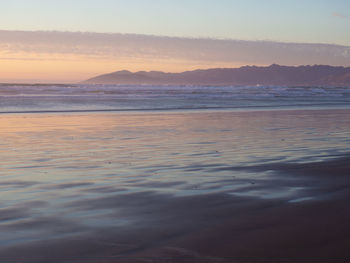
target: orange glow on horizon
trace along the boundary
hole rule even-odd
[[[276,64],[288,66],[313,65],[350,66],[349,57],[349,47],[334,45],[274,42],[266,41],[253,41],[226,39],[185,38],[113,33],[93,33],[50,31],[22,31],[0,30],[0,82],[47,82],[76,83],[99,75],[121,70],[138,71],[148,71],[179,72],[197,69],[220,68],[235,68],[248,65],[265,66]]]
[[[168,72],[181,72],[189,70],[213,68],[218,67],[236,67],[243,66],[243,63],[232,63],[192,61],[171,58],[167,59],[161,59],[133,57],[128,58],[124,57],[118,59],[110,58],[97,58],[71,54],[46,54],[24,53],[12,54],[9,58],[4,52],[0,52],[0,70],[2,74],[0,78],[0,82],[52,82],[73,83],[82,81],[95,76],[120,70],[139,71],[150,71],[154,70]]]

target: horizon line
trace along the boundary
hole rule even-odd
[[[0,79],[0,85],[18,85],[16,84],[23,85],[75,85],[80,84],[93,78],[105,75],[121,72],[127,72],[133,74],[140,73],[144,73],[159,72],[167,74],[180,74],[188,72],[201,71],[220,69],[239,69],[247,67],[258,68],[266,68],[274,66],[285,67],[290,67],[294,68],[301,67],[308,67],[323,66],[337,68],[341,68],[350,69],[350,67],[340,66],[335,66],[324,64],[303,64],[292,66],[278,64],[274,63],[264,66],[258,66],[253,64],[249,65],[249,64],[243,66],[235,67],[222,67],[204,68],[200,68],[192,70],[186,70],[178,72],[171,72],[152,70],[148,70],[132,71],[125,69],[109,72],[93,76],[84,80],[80,80],[76,82],[55,81],[37,80],[23,79],[18,81],[6,80],[4,81]]]

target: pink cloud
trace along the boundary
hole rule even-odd
[[[333,16],[338,18],[347,19],[349,18],[349,16],[342,13],[337,12],[333,12],[332,15]]]
[[[160,59],[164,60],[179,59],[194,62],[217,63],[234,63],[238,61],[245,64],[269,65],[274,63],[288,65],[323,64],[350,66],[350,46],[323,44],[289,43],[266,41],[248,41],[224,39],[184,38],[129,34],[115,34],[45,31],[12,31],[0,30],[0,51],[6,58],[10,58],[12,54],[24,53],[39,54],[41,59],[45,58],[45,54],[56,54],[62,57],[66,55],[76,55],[98,59],[125,60],[139,58],[146,60]]]

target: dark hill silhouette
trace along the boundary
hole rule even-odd
[[[282,66],[274,64],[267,67],[247,66],[236,68],[218,68],[202,70],[187,71],[180,73],[166,73],[158,71],[151,71],[149,72],[141,71],[133,73],[125,70],[102,75],[84,81],[84,83],[99,84],[114,84],[157,85],[291,85],[302,86],[307,85],[330,86],[350,86],[350,67],[337,67],[324,65],[304,66]]]

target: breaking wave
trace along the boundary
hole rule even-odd
[[[155,86],[87,85],[50,85],[40,84],[36,85],[0,84],[0,113],[25,112],[34,112],[115,111],[189,110],[217,109],[282,108],[307,108],[311,107],[324,108],[331,107],[348,108],[350,104],[350,87],[296,87],[274,86],[230,86],[222,87],[200,86]]]

